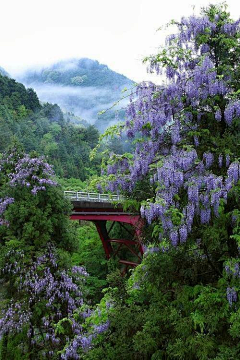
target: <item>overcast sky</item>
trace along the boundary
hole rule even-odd
[[[193,5],[195,5],[194,13],[199,13],[199,7],[209,5],[210,0],[66,0],[1,0],[0,45],[0,65],[13,75],[24,68],[36,65],[45,65],[62,59],[88,57],[108,65],[112,69],[127,76],[136,81],[149,80],[145,67],[141,62],[144,57],[156,52],[158,45],[164,42],[164,33],[156,30],[174,18],[179,19],[183,16],[191,15],[193,11]],[[232,18],[239,18],[240,2],[236,0],[227,0]],[[218,3],[219,1],[212,0],[211,3]]]

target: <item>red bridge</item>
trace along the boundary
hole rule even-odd
[[[141,262],[144,251],[141,242],[141,232],[143,224],[143,221],[138,213],[133,214],[133,213],[124,212],[121,203],[122,197],[118,195],[100,194],[83,192],[65,191],[64,196],[70,199],[73,205],[73,210],[71,216],[72,220],[92,221],[95,225],[100,236],[107,259],[117,256],[119,259],[119,263],[124,265],[123,269],[124,273],[129,267],[135,267]],[[111,238],[111,231],[117,222],[129,235],[130,239],[119,239]],[[130,228],[127,224],[131,224]],[[109,224],[106,222],[112,222]]]

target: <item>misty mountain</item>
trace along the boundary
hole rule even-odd
[[[99,117],[98,113],[111,107],[117,101],[127,94],[126,91],[123,95],[122,89],[133,87],[133,82],[126,77],[113,71],[106,66],[95,60],[84,58],[82,59],[74,59],[62,61],[45,68],[39,69],[32,69],[25,72],[18,76],[18,80],[28,86],[32,87],[37,93],[40,100],[44,102],[56,103],[61,107],[64,112],[72,113],[77,116],[96,126],[100,131],[104,131],[106,127],[116,122],[116,110],[119,110],[120,120],[124,118],[124,112],[122,109],[127,105],[128,99],[123,100],[115,107]]]
[[[98,157],[97,161],[91,162],[89,158],[90,151],[98,144],[99,133],[94,126],[82,126],[85,124],[79,124],[78,118],[74,116],[72,121],[76,124],[70,123],[68,113],[65,117],[58,104],[40,103],[37,95],[32,88],[27,89],[24,85],[9,77],[0,75],[0,158],[2,153],[6,151],[11,144],[28,153],[35,152],[39,155],[44,155],[49,163],[52,164],[57,175],[61,177],[69,178],[73,177],[85,181],[89,175],[97,174],[100,171],[99,166],[101,162]]]
[[[0,65],[0,75],[10,77],[10,76],[5,69],[3,69]]]

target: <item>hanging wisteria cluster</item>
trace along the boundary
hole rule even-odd
[[[239,284],[240,272],[240,268],[239,259],[232,259],[228,261],[227,262],[225,266],[225,270],[227,277],[230,283],[231,282],[236,283],[236,285]],[[227,299],[231,307],[233,304],[233,303],[237,301],[238,297],[238,287],[232,286],[229,285],[229,286],[226,293],[227,295]]]
[[[84,335],[78,334],[74,337],[73,341],[65,348],[61,355],[61,359],[66,360],[76,360],[81,359],[80,353],[79,349],[82,349],[83,352],[87,352],[93,345],[93,340],[100,334],[108,330],[110,324],[109,321],[107,321],[99,325],[92,325],[90,333]]]
[[[237,292],[235,288],[232,288],[228,287],[227,290],[227,299],[230,305],[231,307],[235,301],[236,302],[238,297]]]
[[[42,191],[46,190],[47,185],[51,186],[55,186],[58,184],[50,178],[55,175],[51,165],[46,162],[43,157],[31,157],[27,154],[23,154],[16,158],[16,154],[13,151],[0,161],[0,170],[6,166],[11,166],[11,171],[7,174],[9,181],[9,185],[13,187],[18,185],[26,187],[30,189],[33,195],[37,195],[38,191]]]
[[[232,260],[225,266],[225,270],[227,274],[227,275],[232,276],[236,278],[240,278],[240,265],[238,261],[234,261]]]
[[[85,352],[91,348],[93,339],[99,334],[107,330],[109,326],[109,322],[97,325],[92,325],[90,331],[87,332],[82,325],[83,321],[93,313],[88,306],[83,304],[83,297],[82,288],[88,274],[83,266],[73,266],[69,273],[64,270],[58,269],[58,263],[54,248],[49,244],[45,253],[35,259],[29,267],[24,251],[17,251],[11,250],[6,255],[6,264],[2,271],[6,281],[10,278],[16,282],[17,286],[17,294],[16,299],[12,299],[3,313],[0,322],[0,334],[14,334],[23,331],[24,328],[28,328],[27,334],[31,342],[31,346],[41,351],[41,355],[49,358],[61,351],[61,359],[80,359],[79,352]],[[44,308],[36,324],[36,308]],[[62,329],[66,329],[65,333],[56,331],[59,323]]]
[[[4,219],[3,215],[8,206],[9,205],[13,203],[14,203],[14,198],[8,197],[4,197],[6,198],[0,198],[0,225],[8,225],[8,222]]]
[[[46,185],[55,186],[58,184],[54,181],[49,178],[54,175],[52,167],[47,163],[46,163],[42,157],[38,158],[31,158],[26,154],[23,158],[18,161],[15,167],[15,171],[9,174],[10,184],[12,186],[20,185],[22,186],[31,187],[32,194],[36,195],[38,191],[44,190],[46,189]]]
[[[0,175],[2,175],[3,182],[11,188],[18,186],[27,188],[31,191],[32,195],[36,195],[40,191],[45,191],[47,186],[57,186],[56,182],[52,180],[53,175],[54,177],[54,172],[51,166],[45,161],[43,157],[31,157],[27,154],[20,153],[14,148],[11,153],[4,155],[2,159],[0,159]],[[4,218],[4,214],[7,208],[10,204],[14,203],[15,199],[10,196],[6,196],[0,199],[0,225],[4,225],[9,226],[9,222]]]
[[[112,156],[106,171],[110,178],[107,190],[116,191],[122,190],[131,192],[137,182],[149,176],[150,182],[155,188],[155,200],[142,203],[141,214],[150,225],[155,220],[160,220],[163,228],[161,235],[169,238],[174,246],[181,243],[185,242],[196,218],[200,220],[201,224],[209,224],[213,216],[218,216],[221,201],[227,201],[229,191],[235,186],[240,178],[240,163],[234,158],[230,152],[220,149],[205,142],[203,130],[222,134],[235,126],[240,116],[240,102],[237,98],[231,85],[233,81],[233,72],[227,67],[222,66],[221,50],[212,46],[210,38],[224,38],[231,40],[236,39],[239,28],[239,20],[235,22],[227,21],[224,25],[221,16],[217,14],[212,20],[208,16],[184,18],[177,24],[179,32],[168,37],[166,42],[167,48],[159,54],[150,58],[150,71],[165,75],[166,80],[165,85],[158,86],[151,83],[142,83],[137,88],[137,100],[131,99],[127,111],[127,118],[125,130],[129,139],[135,139],[136,145],[133,159],[122,156]],[[172,215],[175,208],[181,215],[180,223],[173,222]]]
[[[75,320],[74,315],[75,310],[82,306],[83,302],[82,285],[87,275],[86,271],[83,267],[77,266],[73,267],[71,273],[58,269],[57,259],[54,248],[48,244],[47,252],[37,258],[29,266],[29,259],[27,259],[23,251],[11,251],[6,254],[6,265],[2,270],[6,280],[9,278],[17,284],[17,294],[16,299],[12,299],[6,310],[3,313],[0,322],[0,334],[21,332],[25,326],[28,328],[28,333],[32,346],[45,351],[49,349],[49,355],[55,353],[61,349],[67,342],[70,336],[76,334],[84,338],[83,330],[80,324]],[[56,324],[63,319],[67,320],[71,326],[71,332],[66,334],[56,334]],[[40,318],[36,324],[36,307],[44,307],[44,312],[40,312]]]

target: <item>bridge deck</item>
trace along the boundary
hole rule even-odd
[[[72,200],[71,202],[73,205],[73,209],[76,210],[90,210],[98,212],[98,211],[102,211],[107,212],[105,211],[118,212],[123,212],[123,209],[122,204],[115,204],[108,202],[96,202],[77,200]]]

